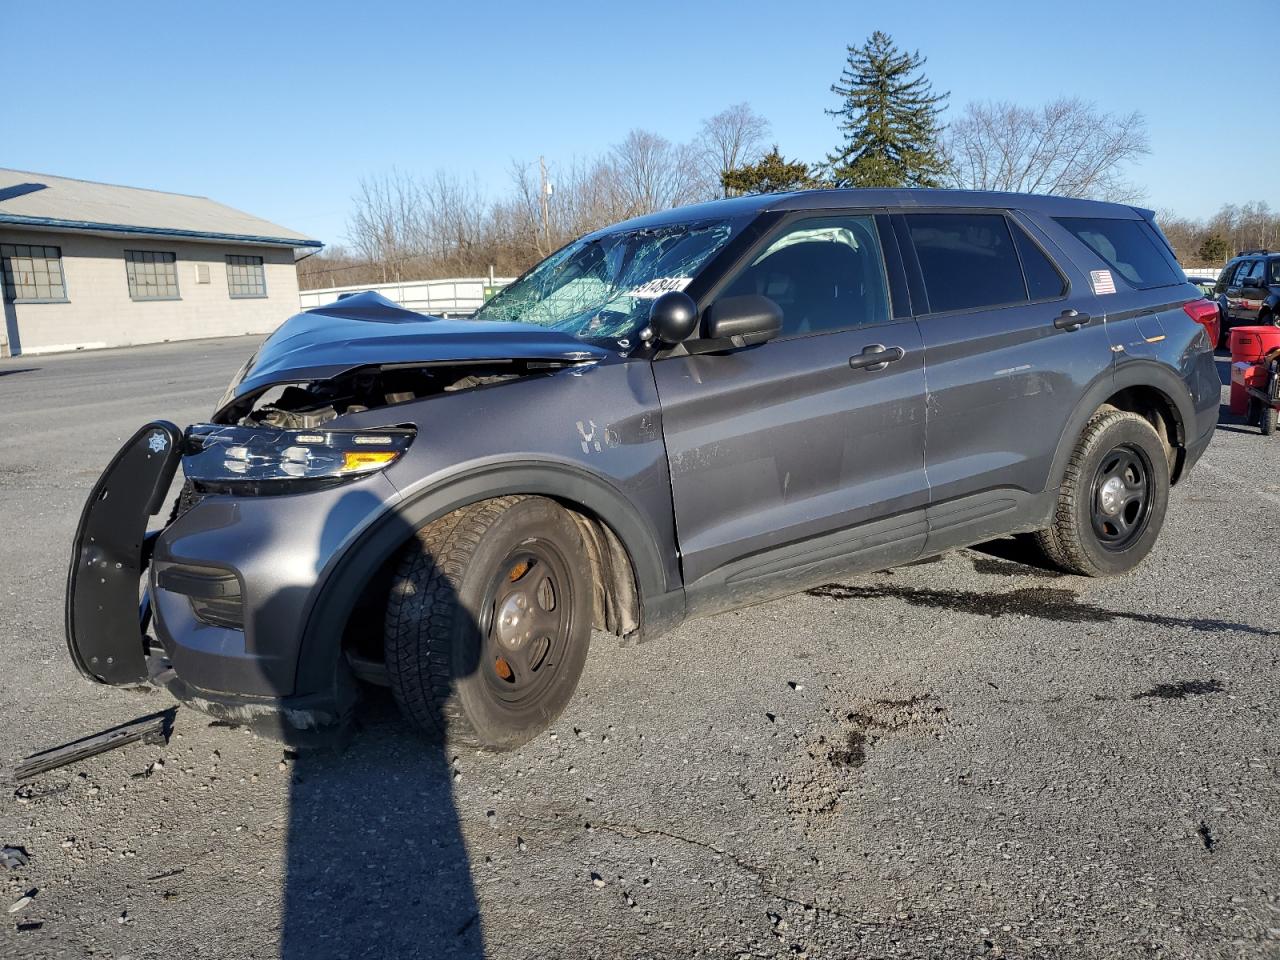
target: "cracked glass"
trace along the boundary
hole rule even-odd
[[[646,323],[652,301],[665,292],[684,289],[741,228],[741,221],[715,220],[609,232],[580,239],[559,250],[493,297],[475,316],[475,320],[525,323],[556,330],[589,340],[623,340],[635,334]]]

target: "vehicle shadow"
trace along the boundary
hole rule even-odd
[[[339,746],[284,751],[291,768],[279,955],[286,960],[365,957],[396,958],[431,957],[482,958],[483,933],[466,845],[455,803],[453,759],[444,745],[418,733],[399,713],[389,690],[371,686],[364,688],[350,736]],[[352,620],[360,629],[346,633],[364,651],[381,646],[386,585],[367,590]],[[373,509],[379,506],[370,494],[353,492],[332,509],[320,542],[341,536],[347,522],[334,523],[334,518],[353,509]],[[454,665],[458,675],[475,671],[473,662]],[[407,527],[396,533],[412,543],[414,531]],[[411,617],[414,600],[405,599]]]
[[[7,343],[9,356],[16,357],[22,355],[22,343],[21,334],[17,323],[16,308],[7,298],[0,298],[0,310],[2,310],[5,335],[3,341]]]
[[[1017,534],[1002,538],[974,545],[969,549],[1000,561],[1018,565],[1007,570],[1000,569],[993,565],[987,565],[978,572],[1022,573],[1040,577],[1061,577],[1067,575],[1048,561],[1036,545],[1034,535],[1030,534]]]

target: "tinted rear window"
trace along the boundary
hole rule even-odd
[[[1061,297],[1066,291],[1066,281],[1043,251],[1019,228],[1014,227],[1014,240],[1020,256],[1030,299],[1034,301]]]
[[[1093,251],[1121,277],[1134,287],[1142,289],[1184,282],[1160,250],[1155,239],[1143,221],[1096,218],[1055,218],[1057,222],[1069,231]]]
[[[907,214],[905,218],[921,268],[931,311],[941,312],[1025,302],[1028,295],[1019,260],[1005,217],[999,214]]]

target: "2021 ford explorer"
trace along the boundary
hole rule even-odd
[[[347,719],[363,681],[387,683],[414,724],[489,748],[511,748],[539,732],[566,706],[582,670],[593,628],[642,641],[701,616],[1016,532],[1033,533],[1049,561],[1083,575],[1127,572],[1153,548],[1171,488],[1206,450],[1216,422],[1220,391],[1207,332],[1217,312],[1185,279],[1149,211],[1107,203],[1009,194],[897,190],[805,192],[724,200],[632,219],[569,243],[497,295],[470,321],[422,317],[369,293],[303,312],[281,325],[238,374],[206,424],[148,423],[125,445],[94,488],[77,532],[68,587],[67,632],[72,656],[86,677],[117,685],[149,678],[195,706],[295,741]],[[148,517],[160,514],[179,463],[186,481],[166,525],[147,533]]]

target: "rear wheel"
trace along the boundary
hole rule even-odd
[[[1152,549],[1164,521],[1169,491],[1169,460],[1164,442],[1147,420],[1136,414],[1109,409],[1094,416],[1082,434],[1069,461],[1051,526],[1036,534],[1037,544],[1048,559],[1064,570],[1090,577],[1124,573],[1138,565]]]
[[[392,690],[403,712],[423,731],[489,749],[511,749],[527,741],[551,724],[569,702],[585,663],[591,626],[589,563],[575,521],[560,505],[541,497],[503,497],[465,507],[424,527],[404,554],[393,581],[385,626],[386,664]]]

